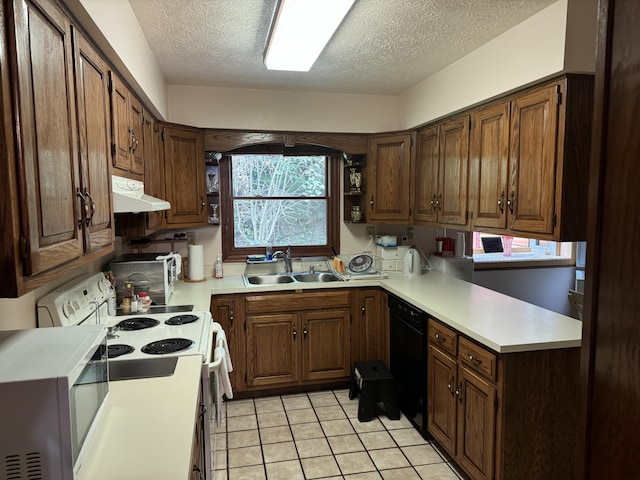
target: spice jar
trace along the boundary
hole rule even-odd
[[[129,281],[124,283],[122,307],[123,313],[127,314],[131,313],[131,305],[134,295],[134,283]]]

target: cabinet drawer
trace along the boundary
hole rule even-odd
[[[457,332],[432,319],[429,319],[429,325],[428,330],[429,338],[429,342],[439,346],[442,349],[454,356],[456,356],[457,350]]]
[[[496,355],[475,344],[464,338],[459,338],[459,361],[463,364],[467,366],[486,377],[494,381],[496,380],[496,375],[497,359]]]
[[[286,311],[295,311],[325,309],[332,309],[338,307],[350,307],[350,294],[349,289],[343,289],[341,290],[329,290],[318,291],[274,293],[260,294],[248,294],[245,298],[245,309],[247,314],[262,313],[278,313]]]

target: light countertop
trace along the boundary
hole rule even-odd
[[[405,300],[446,324],[499,353],[505,353],[576,347],[581,347],[582,322],[571,318],[471,283],[466,282],[434,271],[430,271],[418,277],[404,277],[401,273],[390,272],[388,278],[355,280],[343,282],[329,282],[321,284],[286,284],[246,287],[240,275],[228,276],[221,279],[207,278],[205,282],[193,283],[177,282],[169,304],[194,304],[196,310],[210,310],[210,295],[326,288],[340,288],[378,286]]]
[[[194,433],[196,413],[198,409],[198,391],[200,383],[202,360],[200,355],[180,356],[173,376],[110,382],[106,407],[97,428],[85,447],[84,456],[86,460],[79,472],[78,480],[139,480],[143,479],[172,480],[191,478],[191,449]]]

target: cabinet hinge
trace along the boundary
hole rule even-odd
[[[22,258],[28,258],[30,253],[30,246],[29,239],[21,234],[20,239],[20,254]]]
[[[561,86],[559,85],[558,84],[556,88],[557,94],[557,104],[560,105],[562,104],[562,97]]]

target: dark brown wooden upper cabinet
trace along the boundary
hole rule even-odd
[[[470,165],[469,182],[471,218],[472,229],[488,228],[505,229],[507,224],[508,170],[509,146],[510,102],[504,101],[478,109],[472,112],[472,125],[470,145]]]
[[[468,225],[468,194],[467,190],[468,178],[469,150],[469,115],[464,115],[421,129],[417,134],[415,189],[415,208],[414,219],[416,224],[464,226]]]
[[[11,41],[15,42],[14,72],[18,88],[14,108],[19,128],[15,130],[18,149],[21,240],[24,275],[34,275],[78,258],[83,254],[82,224],[84,203],[80,195],[81,191],[76,133],[76,119],[71,26],[70,21],[54,1],[47,0],[18,0],[8,3],[14,29],[10,33]]]
[[[413,183],[411,179],[413,171],[413,157],[412,153],[413,133],[406,133],[372,136],[369,141],[369,151],[367,159],[366,185],[367,197],[367,221],[373,223],[409,223],[412,217],[412,197]]]
[[[205,161],[203,134],[199,129],[184,127],[166,126],[164,130],[164,147],[166,199],[171,203],[171,209],[167,211],[166,226],[170,228],[192,226],[203,226],[207,224]]]
[[[77,107],[81,173],[81,191],[85,198],[89,210],[84,222],[84,232],[85,252],[106,249],[113,250],[114,234],[114,220],[113,216],[110,172],[111,150],[110,110],[108,84],[109,66],[77,29],[73,29]]]
[[[113,158],[114,174],[131,174],[131,178],[140,179],[144,176],[144,150],[143,127],[143,109],[142,105],[115,73],[111,72],[111,95]]]

